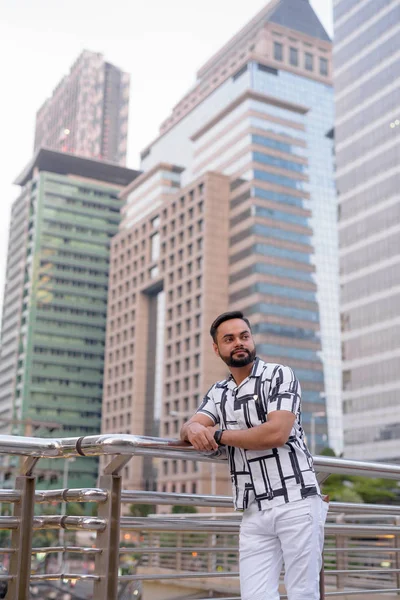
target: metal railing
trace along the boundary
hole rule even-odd
[[[11,532],[9,547],[3,541],[0,554],[9,557],[9,571],[0,575],[0,579],[8,581],[7,600],[25,600],[42,597],[41,586],[47,585],[61,592],[69,591],[71,598],[93,598],[100,600],[148,599],[147,586],[152,582],[166,585],[172,582],[182,589],[182,599],[203,590],[205,596],[231,600],[239,598],[237,541],[241,514],[225,512],[232,509],[231,497],[122,490],[121,473],[125,465],[135,456],[146,456],[210,462],[225,461],[224,455],[200,453],[178,441],[129,435],[100,435],[80,438],[35,438],[0,435],[0,454],[24,457],[14,489],[0,491],[0,503],[11,505],[13,514],[0,517],[0,529]],[[325,533],[325,585],[321,597],[337,597],[348,598],[361,594],[373,598],[383,595],[400,594],[400,506],[394,506],[332,502],[330,508]],[[89,456],[110,457],[99,478],[97,488],[81,489],[35,490],[35,467],[42,457],[51,459]],[[332,474],[359,475],[400,480],[400,466],[316,456],[315,465],[320,483]],[[121,508],[123,504],[180,505],[225,509],[222,513],[174,514],[157,514],[145,517],[121,516]],[[58,514],[35,514],[35,506],[52,503],[73,503],[92,503],[97,506],[97,516]],[[64,544],[33,546],[34,536],[49,529],[67,533]],[[58,559],[56,568],[49,569],[49,561],[44,560],[43,572],[32,572],[32,555],[54,556]],[[68,532],[90,532],[93,538],[89,544],[68,543]],[[76,582],[87,585],[84,597],[68,588],[68,582]],[[89,572],[74,572],[83,560],[93,567]]]

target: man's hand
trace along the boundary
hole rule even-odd
[[[211,427],[205,426],[197,422],[193,422],[186,425],[186,436],[188,440],[196,450],[203,451],[214,451],[218,450],[218,446],[214,439],[214,435],[215,427]]]

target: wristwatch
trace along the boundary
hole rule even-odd
[[[222,433],[223,435],[223,430],[216,430],[214,434],[214,439],[218,446],[224,446],[224,445],[221,441]]]

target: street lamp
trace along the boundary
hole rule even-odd
[[[326,416],[326,412],[324,411],[318,411],[316,412],[312,412],[311,415],[311,432],[310,430],[311,438],[311,452],[312,456],[314,456],[316,451],[316,434],[315,427],[316,423],[315,422],[317,418],[321,418]]]

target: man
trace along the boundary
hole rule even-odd
[[[181,437],[199,451],[216,451],[220,445],[226,446],[232,480],[235,508],[244,512],[240,532],[240,579],[242,600],[279,600],[279,578],[283,562],[285,566],[285,582],[289,600],[319,600],[319,575],[321,567],[325,520],[328,506],[322,499],[314,471],[312,458],[306,446],[301,421],[301,394],[300,385],[291,369],[285,366],[264,362],[257,357],[249,321],[238,311],[223,314],[216,318],[210,329],[214,351],[228,366],[231,374],[229,378],[212,386],[195,415],[182,427]]]

